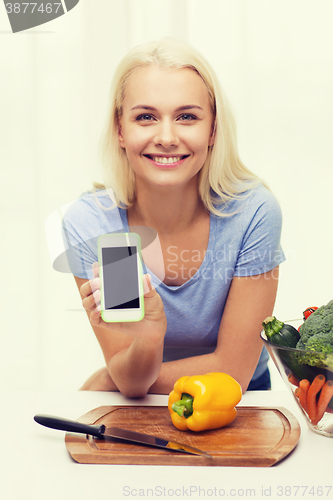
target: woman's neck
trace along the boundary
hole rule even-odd
[[[193,226],[202,217],[208,214],[200,198],[197,188],[192,190],[187,187],[186,189],[178,188],[160,188],[152,190],[139,190],[134,205],[128,211],[128,215],[129,225],[136,226],[142,225],[154,228],[160,235],[165,234],[175,235],[180,233],[188,228]]]

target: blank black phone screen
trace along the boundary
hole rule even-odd
[[[137,309],[140,307],[139,294],[138,273],[137,250],[136,246],[129,246],[127,247],[108,247],[102,248],[103,276],[103,281],[105,305],[105,309]]]

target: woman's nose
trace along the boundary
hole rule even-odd
[[[154,140],[154,144],[157,146],[160,145],[164,147],[164,148],[168,148],[172,146],[177,146],[179,143],[179,139],[176,132],[174,125],[168,121],[163,121],[165,122],[161,122],[157,128],[156,133]]]

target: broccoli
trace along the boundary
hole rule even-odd
[[[323,333],[321,332],[312,336],[307,342],[306,345],[306,349],[318,352],[328,353],[332,353],[333,351],[333,331],[332,331],[328,333]]]
[[[299,355],[299,362],[313,366],[321,366],[326,365],[326,361],[327,355],[333,353],[333,299],[327,305],[319,308],[307,318],[305,322],[301,326],[299,330],[300,338],[295,348],[306,351],[306,352]]]

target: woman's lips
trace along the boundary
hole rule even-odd
[[[152,163],[156,166],[160,168],[169,168],[176,167],[182,164],[184,161],[189,155],[182,155],[166,156],[144,155],[145,159],[146,158]]]

